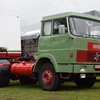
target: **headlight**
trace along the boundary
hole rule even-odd
[[[81,66],[80,69],[81,74],[82,73],[86,72],[86,67],[88,66]]]
[[[80,78],[86,78],[86,74],[80,74]]]
[[[88,66],[81,66],[80,68],[80,72],[83,74],[80,74],[80,78],[86,78],[86,74],[84,74],[86,71],[86,67]]]

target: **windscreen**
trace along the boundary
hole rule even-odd
[[[70,25],[70,29],[72,34],[77,36],[88,37],[99,37],[100,39],[100,22],[95,20],[86,19],[80,18],[70,17],[72,18],[69,18]]]

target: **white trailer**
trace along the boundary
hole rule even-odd
[[[6,47],[9,53],[16,53],[21,52],[21,47],[20,32],[20,26],[19,17],[17,16],[8,15],[4,14],[0,14],[0,47]]]

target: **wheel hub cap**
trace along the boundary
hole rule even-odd
[[[53,75],[51,71],[50,70],[46,70],[43,72],[42,79],[43,82],[46,86],[50,86],[53,82]]]

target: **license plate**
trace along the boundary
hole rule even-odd
[[[95,65],[94,68],[96,69],[100,69],[100,65]]]

